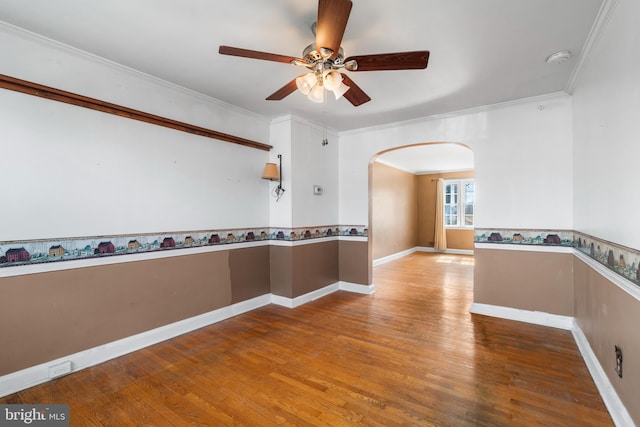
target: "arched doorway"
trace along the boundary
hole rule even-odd
[[[465,189],[473,191],[474,163],[473,153],[469,147],[463,144],[450,142],[427,142],[397,147],[376,153],[369,162],[369,248],[374,265],[402,256],[417,250],[433,251],[436,204],[435,203],[437,178],[442,178],[451,184],[447,187],[456,194],[449,194],[449,202],[455,199],[459,201],[464,194]],[[454,253],[473,253],[473,227],[463,213],[459,222],[450,217],[449,225],[446,229],[446,234],[450,243],[447,250]],[[469,211],[469,205],[460,207]],[[472,199],[475,194],[465,194]]]

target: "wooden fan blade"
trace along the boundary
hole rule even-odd
[[[357,68],[350,71],[373,71],[394,70],[423,69],[427,67],[429,56],[429,51],[414,51],[410,52],[406,52],[353,56],[346,59],[345,64],[349,61],[357,61]]]
[[[265,99],[268,100],[281,100],[292,93],[297,90],[296,79],[294,79]]]
[[[331,58],[338,55],[340,47],[352,6],[352,0],[319,0],[316,33],[316,48],[319,52],[321,47],[330,49],[334,52]]]
[[[343,83],[351,88],[345,92],[343,96],[345,98],[354,106],[358,106],[364,104],[372,99],[357,85],[348,76],[343,73]]]
[[[294,57],[270,53],[239,48],[226,46],[219,46],[219,53],[224,55],[228,55],[248,58],[271,61],[285,63],[290,63],[294,60],[299,59]]]

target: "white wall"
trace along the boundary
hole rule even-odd
[[[263,226],[268,224],[268,183],[260,179],[261,169],[270,156],[267,152],[159,127],[103,113],[0,89],[0,170],[4,178],[2,205],[0,212],[0,235],[3,240],[30,239]],[[0,25],[0,73],[119,104],[265,143],[269,143],[269,122],[265,119],[96,58],[91,57],[4,25]]]
[[[278,184],[276,181],[269,183],[270,193],[269,211],[270,215],[269,225],[272,227],[292,227],[293,222],[292,215],[292,200],[293,196],[292,183],[292,132],[291,117],[287,116],[274,120],[271,125],[270,132],[270,143],[273,147],[270,156],[270,162],[280,166],[280,159],[276,156],[281,155],[282,170],[280,171],[282,180],[282,187],[286,190],[278,200],[273,192]]]
[[[322,146],[323,134],[322,128],[312,123],[298,119],[293,121],[292,148],[294,163],[292,168],[293,190],[295,197],[293,207],[293,227],[329,225],[338,225],[338,138],[333,132],[327,132],[327,138],[329,142],[326,146]],[[323,191],[322,195],[314,195],[313,190],[314,184],[322,187]]]
[[[575,229],[591,235],[636,249],[640,248],[640,228],[637,223],[637,214],[640,210],[640,199],[637,185],[640,179],[640,54],[640,29],[636,20],[640,14],[640,2],[632,0],[620,0],[610,21],[593,47],[583,70],[577,82],[573,97],[574,112],[575,164]]]
[[[334,132],[328,132],[329,145],[322,146],[323,130],[321,126],[293,116],[286,116],[273,120],[271,127],[271,143],[273,147],[271,161],[277,163],[277,154],[282,154],[283,182],[285,192],[278,202],[272,197],[270,204],[270,227],[296,227],[338,225],[338,139]],[[322,186],[324,193],[320,196],[313,194],[313,185]]]
[[[572,150],[571,101],[568,96],[558,94],[444,116],[396,124],[392,127],[384,127],[343,133],[340,137],[340,222],[344,224],[368,224],[368,163],[374,154],[386,149],[423,142],[458,142],[468,145],[473,151],[474,155],[477,196],[475,221],[478,228],[538,228],[573,229],[572,216]]]

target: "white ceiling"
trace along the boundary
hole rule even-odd
[[[361,72],[349,73],[351,77],[373,100],[357,108],[344,99],[327,101],[326,125],[338,131],[367,127],[460,110],[565,90],[603,0],[439,0],[353,0],[353,6],[342,44],[346,56],[427,49],[431,54],[428,68],[424,70]],[[0,0],[0,20],[132,68],[268,117],[292,114],[317,122],[322,122],[322,105],[312,103],[297,91],[281,101],[263,100],[301,72],[299,68],[286,64],[218,55],[218,45],[225,45],[301,57],[303,49],[314,40],[309,26],[316,20],[317,0],[116,0],[98,1],[76,0]],[[559,50],[570,50],[574,57],[564,64],[546,64],[546,57]]]

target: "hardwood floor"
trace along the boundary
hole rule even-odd
[[[345,426],[443,425],[460,426],[606,426],[613,425],[569,331],[468,314],[472,298],[473,257],[416,253],[373,269],[377,292],[371,296],[338,292],[294,309],[271,305],[1,399],[0,403],[70,403],[72,426],[84,426],[280,425]]]

